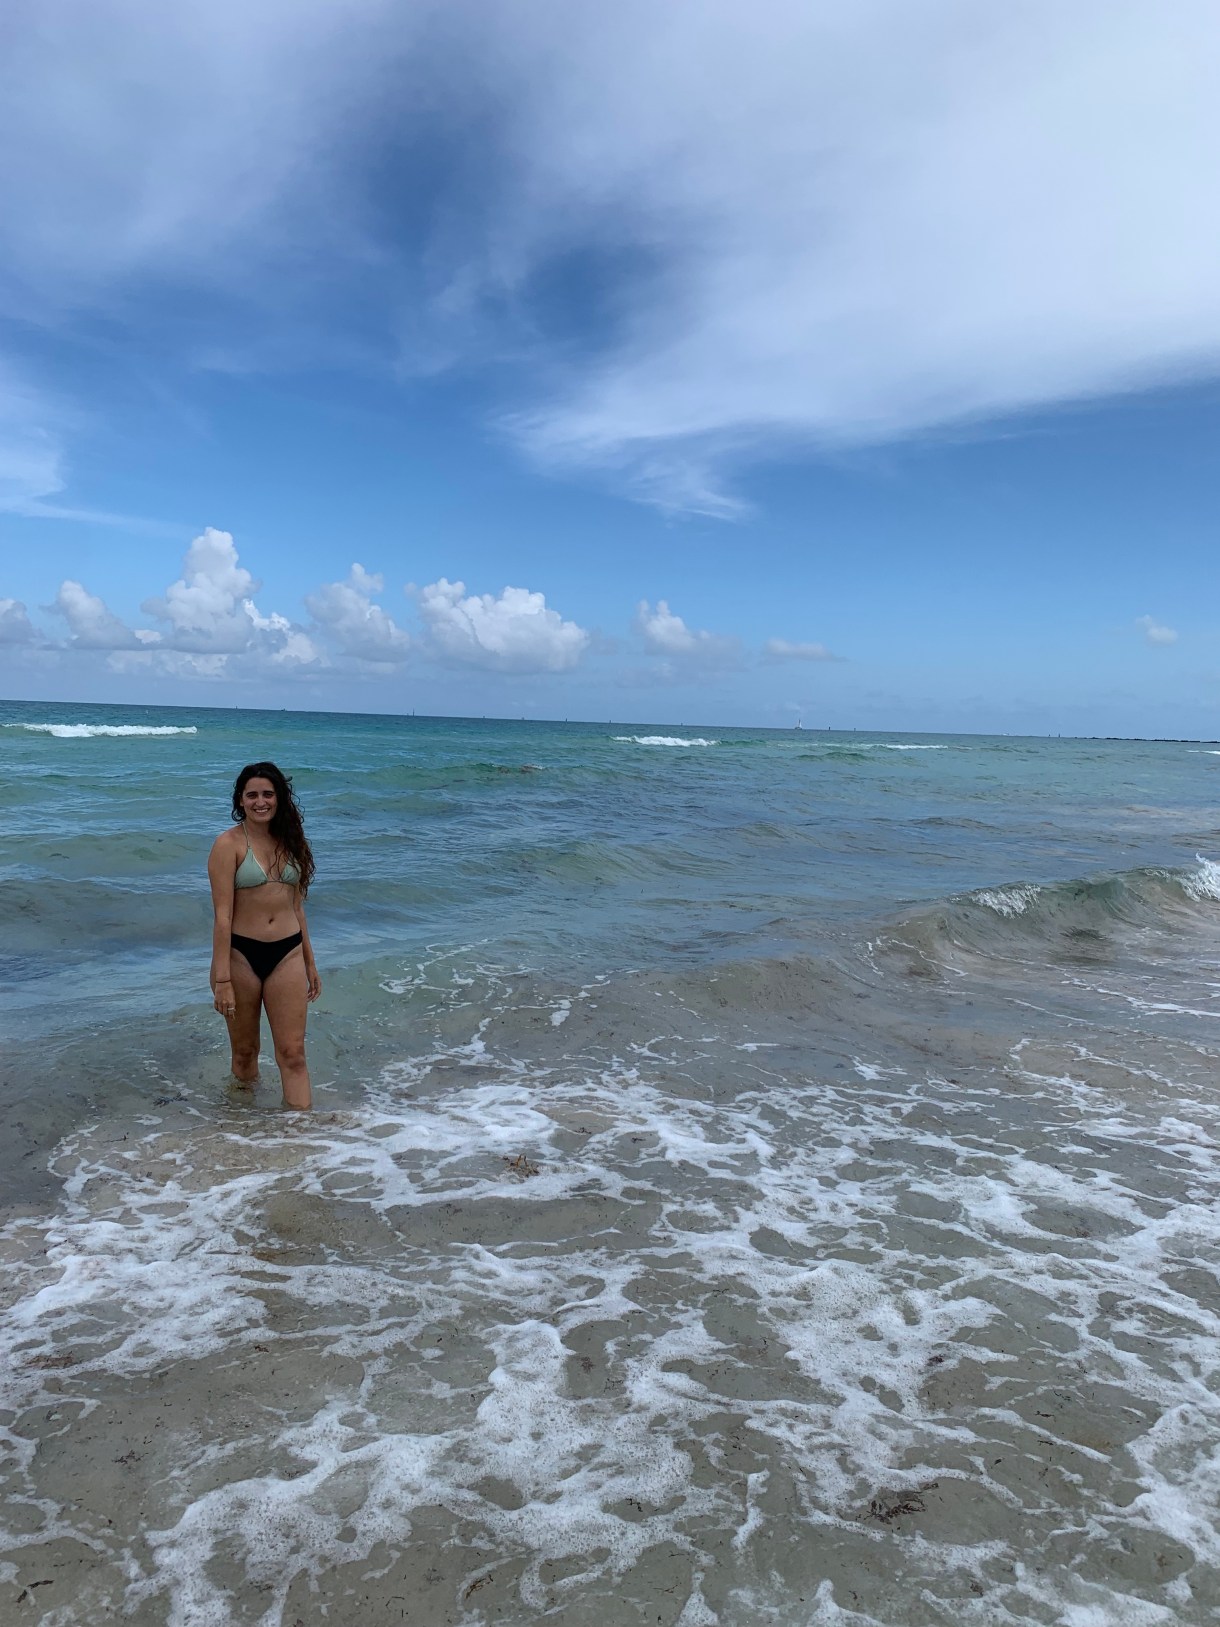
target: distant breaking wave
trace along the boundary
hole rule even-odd
[[[100,737],[158,737],[197,734],[197,726],[153,726],[22,722],[3,726],[48,734],[57,738],[70,739]]]
[[[720,744],[717,740],[698,737],[690,738],[652,735],[648,736],[619,736],[613,737],[617,742],[632,743],[649,746],[682,747],[708,747]]]

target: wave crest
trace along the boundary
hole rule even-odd
[[[3,726],[39,733],[44,733],[60,739],[75,739],[101,737],[162,737],[197,734],[197,726],[159,726],[20,722]]]
[[[655,735],[645,736],[618,736],[612,738],[618,743],[634,743],[647,746],[678,747],[709,747],[719,744],[718,740],[699,737],[679,737]]]
[[[1141,941],[1144,932],[1186,924],[1202,912],[1214,920],[1214,905],[1220,901],[1220,862],[1199,855],[1196,869],[1141,869],[1049,884],[1018,882],[950,897],[938,906],[913,911],[887,940],[934,962],[953,958],[956,952],[1006,958],[1015,952],[1074,956],[1098,951],[1106,942]]]

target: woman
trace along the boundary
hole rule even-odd
[[[311,1087],[304,1047],[307,1007],[322,991],[310,941],[303,902],[316,868],[291,784],[273,762],[247,764],[236,777],[231,812],[236,824],[216,838],[207,864],[215,915],[211,975],[215,1009],[227,1019],[234,1077],[251,1088],[257,1083],[260,1042],[260,1008],[267,1011],[286,1106],[303,1111],[311,1108]]]

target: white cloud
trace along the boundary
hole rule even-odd
[[[304,630],[296,626],[286,617],[276,612],[264,617],[250,599],[243,602],[243,608],[260,638],[256,638],[256,644],[266,648],[270,661],[283,666],[296,666],[323,662],[322,653]]]
[[[711,664],[725,664],[737,659],[740,647],[738,639],[689,628],[681,617],[672,612],[667,601],[662,599],[652,608],[647,600],[641,600],[637,608],[635,626],[646,647],[651,653],[672,659]]]
[[[62,503],[56,500],[67,483],[63,446],[64,438],[76,424],[76,414],[34,387],[0,358],[0,511],[28,517],[83,521],[94,525],[117,526],[126,530],[164,535],[173,530],[155,521]]]
[[[1149,644],[1165,646],[1177,642],[1178,634],[1176,630],[1158,622],[1152,616],[1143,616],[1137,619],[1136,625],[1143,630],[1146,640]]]
[[[185,557],[182,576],[160,595],[143,601],[142,610],[167,624],[165,633],[135,628],[133,637],[143,649],[111,664],[124,670],[149,669],[172,675],[205,676],[255,676],[267,663],[284,670],[322,665],[323,655],[306,632],[279,612],[261,613],[251,597],[259,586],[249,571],[242,566],[231,534],[209,526],[191,542]]]
[[[356,562],[346,581],[326,584],[306,598],[306,607],[322,631],[332,639],[342,654],[375,663],[397,663],[406,658],[411,639],[381,607],[372,602],[373,596],[384,591],[384,581],[381,575],[368,572]]]
[[[794,642],[779,638],[770,638],[763,644],[763,653],[768,658],[774,660],[833,661],[837,659],[823,644],[811,642]]]
[[[418,591],[418,607],[434,650],[443,657],[467,665],[514,673],[560,672],[575,667],[589,644],[590,634],[574,622],[563,620],[558,612],[547,607],[544,594],[517,587],[505,587],[499,595],[466,595],[465,583],[442,579]]]
[[[1020,6],[979,6],[976,0],[781,0],[575,6],[540,0],[490,7],[485,0],[272,0],[255,8],[235,0],[62,0],[55,31],[21,7],[0,54],[0,144],[24,157],[0,176],[0,231],[5,309],[52,318],[92,305],[123,312],[137,285],[224,292],[224,317],[210,330],[207,300],[191,298],[191,344],[240,352],[243,327],[294,353],[341,344],[340,304],[399,329],[406,286],[433,315],[423,349],[521,355],[548,386],[511,420],[524,446],[548,464],[606,468],[651,502],[732,513],[723,471],[750,456],[903,437],[948,424],[1220,372],[1220,238],[1213,201],[1220,123],[1213,68],[1220,14],[1210,0],[1024,0]],[[41,505],[63,485],[56,439],[19,423],[0,459],[0,498]],[[573,345],[578,321],[547,346],[551,270],[590,267],[592,346]],[[425,217],[409,213],[413,162],[433,180],[446,163],[448,206]],[[347,277],[361,280],[316,323],[308,302]],[[396,165],[394,205],[378,194],[389,150]]]
[[[0,645],[20,645],[34,643],[38,638],[37,632],[30,621],[25,604],[12,598],[0,598]]]
[[[45,500],[59,491],[64,484],[61,447],[57,435],[50,427],[52,411],[46,399],[15,372],[11,365],[0,360],[0,511],[28,514],[37,512]]]
[[[646,600],[641,600],[637,608],[636,626],[648,648],[658,653],[688,653],[697,647],[697,635],[688,628],[682,618],[672,613],[666,600],[659,600],[654,611]]]
[[[255,272],[299,249],[342,257],[350,245],[343,230],[325,231],[354,200],[344,165],[363,115],[369,119],[401,66],[415,26],[431,10],[427,3],[351,0],[338,10],[330,0],[271,0],[254,7],[237,0],[183,0],[170,7],[147,0],[64,0],[56,30],[48,32],[33,11],[13,16],[0,62],[0,145],[24,153],[21,166],[7,166],[0,188],[0,237],[7,269],[7,302],[25,312],[112,299],[123,278],[161,273],[201,286],[239,287]]]
[[[78,582],[68,579],[63,581],[50,608],[67,620],[73,645],[81,649],[110,650],[137,649],[151,637],[147,632],[142,639],[106,606],[101,598],[91,594]]]
[[[256,628],[244,605],[259,585],[240,563],[232,535],[209,526],[189,544],[182,577],[166,589],[163,596],[144,601],[145,612],[170,624],[169,640],[176,649],[205,653],[237,653],[249,648]]]
[[[623,0],[616,6],[549,11],[550,36],[532,39],[517,7],[502,10],[493,49],[506,49],[524,87],[510,105],[515,172],[501,188],[488,274],[527,289],[530,275],[573,248],[636,256],[638,274],[618,279],[612,329],[539,407],[515,420],[520,437],[542,459],[614,468],[652,499],[717,512],[732,504],[717,482],[724,463],[758,451],[874,442],[1052,403],[1217,373],[1220,368],[1220,234],[1212,201],[1220,135],[1213,62],[1220,39],[1220,13],[1206,0],[1083,0],[979,8],[972,0],[874,0],[858,5],[781,0],[746,8],[736,0],[704,0],[696,7]]]
[[[176,677],[251,676],[270,667],[290,669],[322,665],[324,657],[307,633],[280,613],[262,614],[249,595],[257,584],[241,564],[231,535],[209,527],[192,541],[184,561],[183,576],[158,597],[144,601],[143,609],[168,624],[165,631],[129,627],[99,598],[74,579],[63,581],[50,608],[67,620],[72,648],[110,652],[108,664],[114,671],[155,673]]]
[[[198,654],[161,647],[152,647],[137,652],[115,651],[107,657],[106,666],[110,671],[121,674],[174,679],[199,679],[219,681],[242,676],[233,666],[234,657],[224,654]],[[260,663],[258,672],[265,677],[267,668],[265,663]]]

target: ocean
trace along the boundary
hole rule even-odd
[[[0,1223],[0,1620],[64,1627],[113,1619],[144,1627],[285,1627],[556,1622],[565,1627],[916,1627],[1010,1624],[1155,1627],[1215,1621],[1220,1586],[1220,746],[1204,743],[948,736],[7,703],[0,705]],[[254,1097],[229,1089],[223,1024],[210,1007],[207,855],[241,764],[270,756],[293,777],[319,866],[309,914],[324,990],[308,1026],[316,1111],[285,1114],[269,1054]]]

